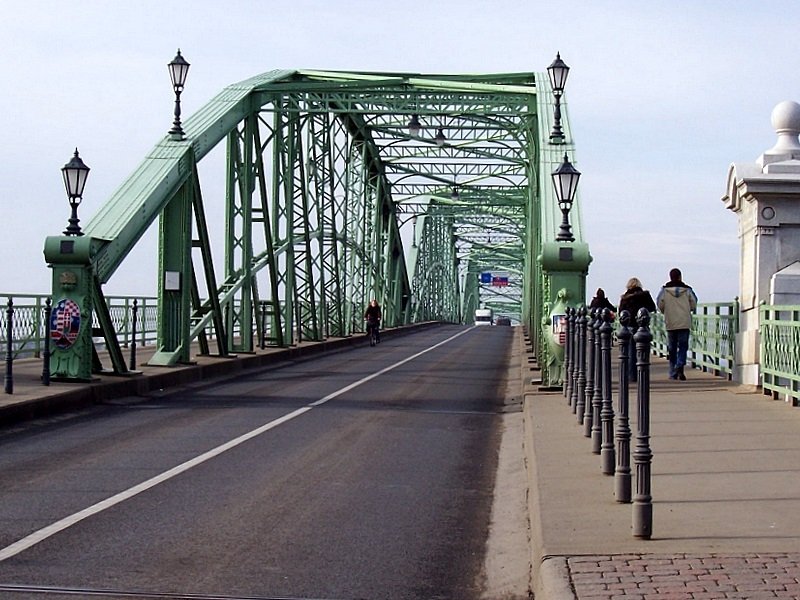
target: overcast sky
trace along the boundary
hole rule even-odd
[[[86,0],[80,2],[5,0],[0,28],[0,112],[5,140],[0,147],[0,190],[3,204],[0,293],[49,293],[51,278],[41,253],[46,235],[57,235],[66,227],[69,211],[60,172],[76,146],[91,171],[79,215],[84,225],[171,126],[174,99],[166,66],[179,46],[191,67],[182,101],[184,117],[191,115],[226,85],[278,68],[469,73],[544,71],[558,51],[571,68],[565,96],[577,147],[574,162],[583,174],[580,184],[584,230],[593,257],[588,288],[604,287],[613,302],[629,277],[636,275],[654,292],[666,281],[668,269],[678,265],[703,302],[728,301],[738,294],[739,249],[736,218],[720,202],[731,162],[751,162],[776,142],[769,115],[779,101],[800,99],[800,66],[794,46],[800,32],[800,5],[795,1],[752,2],[689,0],[654,2],[498,0],[317,1],[193,0],[189,2]],[[156,287],[156,237],[148,235],[106,287],[107,294],[153,293]]]

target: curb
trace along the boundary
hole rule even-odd
[[[562,556],[555,557],[545,557],[542,561],[539,567],[539,577],[540,581],[535,591],[535,597],[548,600],[578,600],[570,581],[569,570],[567,562],[567,558]]]
[[[534,401],[535,395],[531,388],[534,384],[531,378],[531,371],[533,371],[533,347],[523,340],[520,356],[523,396],[522,400],[523,416],[523,439],[528,487],[528,504],[530,535],[531,567],[532,568],[531,579],[534,597],[540,600],[578,600],[571,583],[567,558],[563,556],[548,556],[542,543],[541,510],[538,488],[537,464],[533,442],[533,434],[529,408],[529,403]]]

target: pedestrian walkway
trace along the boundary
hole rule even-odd
[[[537,600],[570,599],[590,600],[619,599],[800,598],[800,410],[718,377],[695,370],[687,370],[687,381],[669,381],[667,361],[653,356],[651,374],[651,424],[653,523],[650,541],[632,537],[632,505],[614,501],[614,476],[602,475],[600,461],[561,392],[542,392],[531,381],[530,361],[525,359],[524,399],[526,459],[528,464],[533,576]],[[636,391],[631,393],[631,452],[635,448]]]

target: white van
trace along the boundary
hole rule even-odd
[[[474,322],[475,326],[492,325],[493,323],[493,314],[492,309],[476,309],[475,311]]]

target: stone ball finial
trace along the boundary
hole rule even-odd
[[[785,129],[796,130],[800,131],[800,104],[794,101],[786,100],[776,105],[771,114],[771,122],[773,127],[777,132]]]
[[[798,142],[798,135],[800,135],[800,104],[794,101],[787,100],[776,105],[771,114],[771,123],[773,127],[778,135],[778,139],[775,149],[790,149],[794,150],[800,148],[800,142]]]

